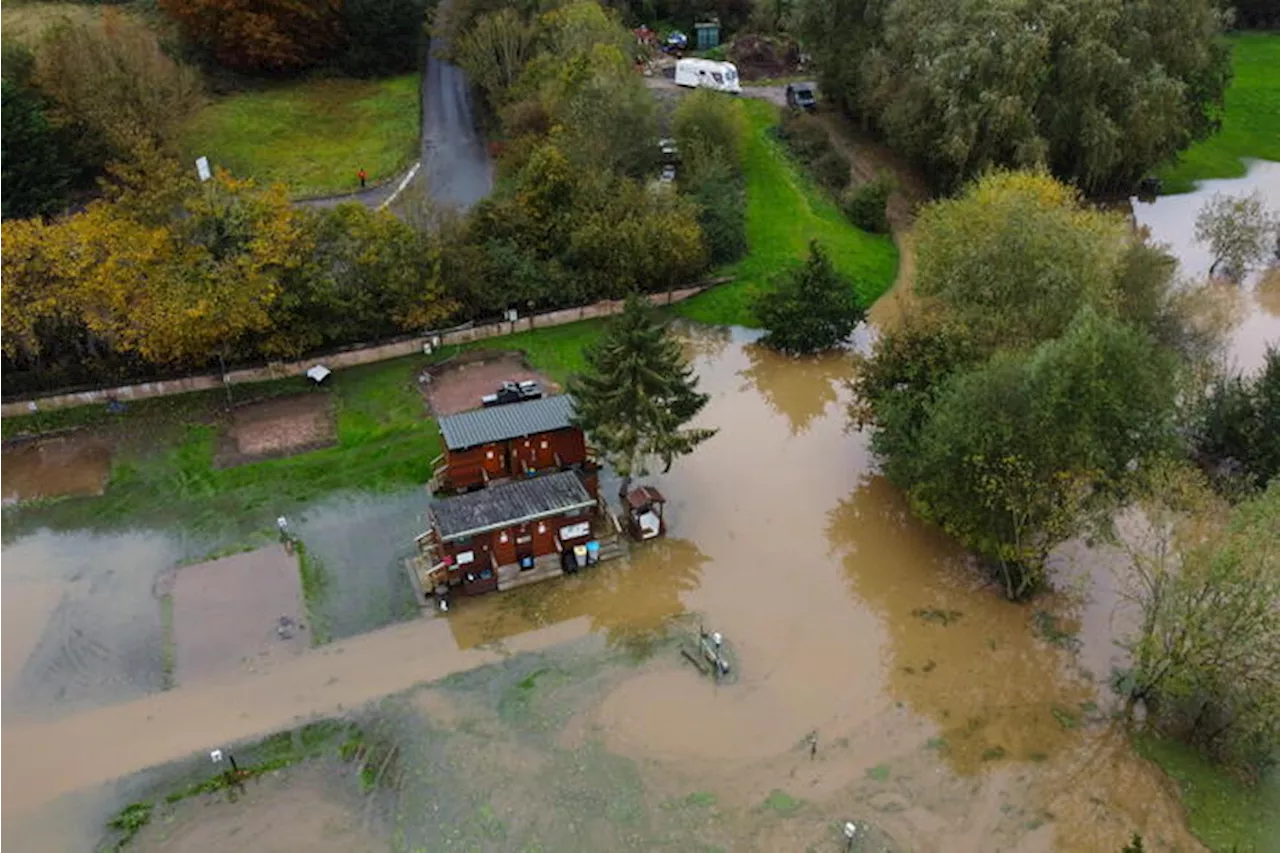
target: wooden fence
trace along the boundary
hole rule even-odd
[[[416,337],[313,356],[301,361],[272,363],[265,366],[231,370],[224,376],[215,373],[122,386],[63,393],[4,403],[0,407],[0,415],[7,417],[105,402],[110,399],[126,401],[176,395],[233,385],[265,381],[304,374],[308,368],[320,363],[333,370],[411,355],[423,351],[423,346],[437,336],[440,346],[463,344],[474,341],[613,315],[620,311],[624,303],[620,301],[602,301],[593,304],[523,317],[511,322],[504,321],[480,325],[470,325],[438,333],[427,333]],[[678,303],[713,287],[731,281],[733,277],[722,277],[668,292],[648,295],[651,304],[664,305]]]

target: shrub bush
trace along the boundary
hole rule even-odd
[[[824,125],[814,116],[804,113],[793,113],[787,112],[778,128],[777,134],[794,156],[806,164],[811,164],[833,149],[828,133]]]
[[[722,156],[705,154],[692,160],[686,159],[687,167],[681,178],[681,189],[699,205],[699,220],[711,264],[716,266],[736,261],[744,255],[747,248],[744,192],[740,175]]]
[[[843,190],[850,183],[851,165],[849,158],[836,149],[831,148],[812,162],[810,170],[814,179],[821,185],[837,193]]]
[[[872,180],[846,190],[841,199],[841,207],[852,224],[865,231],[872,233],[886,233],[890,230],[886,211],[888,199],[892,188],[891,179],[882,172]]]

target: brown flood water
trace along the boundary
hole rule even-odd
[[[1280,212],[1280,163],[1254,160],[1244,178],[1201,182],[1193,193],[1161,197],[1150,203],[1134,200],[1132,206],[1136,224],[1149,228],[1153,240],[1167,245],[1180,262],[1183,275],[1202,280],[1208,273],[1212,258],[1209,248],[1195,240],[1195,218],[1202,206],[1216,193],[1239,197],[1258,190],[1271,211]],[[1273,271],[1256,271],[1240,285],[1222,284],[1219,295],[1235,319],[1228,337],[1228,362],[1244,374],[1255,371],[1262,365],[1267,347],[1280,344],[1280,277]]]
[[[3,503],[76,495],[96,495],[103,491],[110,472],[111,448],[105,442],[88,436],[71,435],[19,443],[2,449]]]
[[[56,720],[6,722],[6,783],[5,814],[12,817],[68,792],[243,737],[294,724],[310,714],[332,713],[419,683],[593,632],[616,644],[640,644],[678,619],[725,633],[738,656],[738,681],[717,690],[673,655],[656,657],[579,711],[568,731],[593,736],[658,776],[678,778],[745,808],[779,787],[805,798],[829,818],[855,813],[873,820],[906,849],[955,851],[1117,850],[1134,830],[1145,833],[1151,850],[1196,850],[1166,779],[1129,749],[1126,738],[1092,709],[1107,702],[1106,690],[1071,651],[1036,637],[1032,608],[1005,603],[949,541],[911,519],[897,491],[876,475],[865,436],[847,430],[849,359],[786,360],[758,347],[741,330],[692,330],[688,343],[704,388],[713,396],[701,419],[721,433],[665,475],[649,478],[668,496],[669,537],[636,548],[632,557],[580,575],[461,603],[446,619],[425,619],[360,636],[266,666]],[[1068,624],[1081,623],[1101,668],[1111,644],[1108,620],[1081,617],[1076,596],[1062,595],[1038,603]],[[803,849],[794,829],[770,824],[746,850]],[[821,753],[812,763],[796,750],[810,731],[818,731]]]

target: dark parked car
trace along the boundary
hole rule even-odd
[[[494,394],[485,395],[481,398],[482,406],[489,407],[514,403],[542,398],[542,393],[539,383],[532,381],[513,382],[505,380]]]
[[[815,93],[815,84],[806,82],[788,84],[786,88],[786,103],[792,110],[803,110],[809,112],[815,111],[817,105]]]

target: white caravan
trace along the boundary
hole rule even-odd
[[[706,88],[736,94],[742,92],[736,66],[729,62],[721,62],[695,58],[679,59],[676,65],[675,81],[677,85],[694,88]]]

